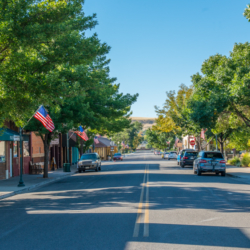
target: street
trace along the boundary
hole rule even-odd
[[[167,161],[149,151],[127,155],[122,162],[102,162],[102,171],[79,173],[35,190],[8,198],[0,200],[0,249],[40,249],[99,249],[103,250],[176,249],[250,249],[250,193],[249,184],[228,176],[223,177],[212,174],[194,175],[192,167],[187,165],[184,169],[177,165],[175,160]]]

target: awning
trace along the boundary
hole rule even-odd
[[[0,141],[20,141],[20,137],[19,133],[10,129],[6,128],[0,128]],[[22,138],[23,141],[29,141],[30,135],[23,135]]]

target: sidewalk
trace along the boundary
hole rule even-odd
[[[27,174],[23,175],[23,179],[25,186],[23,187],[19,187],[17,186],[19,182],[20,177],[19,176],[13,177],[9,179],[0,181],[0,199],[6,198],[14,195],[20,193],[48,184],[64,178],[71,175],[75,174],[76,170],[77,170],[76,165],[72,165],[74,166],[71,166],[71,172],[63,172],[63,169],[59,169],[55,171],[49,171],[49,178],[45,179],[44,179],[42,174],[36,175],[29,175]]]
[[[226,171],[227,175],[238,178],[242,178],[242,180],[249,181],[250,183],[250,167],[239,167],[228,165],[227,164],[227,168]]]

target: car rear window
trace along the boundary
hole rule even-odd
[[[186,154],[184,155],[189,156],[197,156],[198,152],[186,152]]]
[[[204,153],[204,158],[223,158],[222,154],[217,152],[208,152],[210,153],[206,152],[208,153]]]
[[[95,159],[98,157],[94,154],[85,154],[81,156],[81,160],[90,160]]]
[[[121,153],[115,153],[114,156],[121,156]]]

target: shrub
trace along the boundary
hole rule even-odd
[[[239,157],[234,157],[234,158],[229,160],[228,162],[230,165],[234,165],[235,166],[240,165],[241,162]]]
[[[248,167],[250,163],[250,154],[249,153],[245,153],[242,158],[241,162],[243,166]]]

